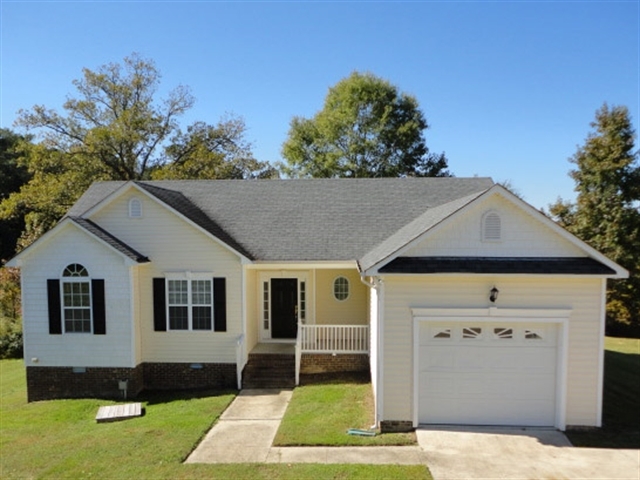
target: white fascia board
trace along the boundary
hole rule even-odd
[[[293,261],[280,261],[276,262],[264,261],[254,261],[247,265],[247,268],[263,270],[279,270],[283,269],[290,270],[330,269],[354,269],[359,270],[358,263],[354,260],[352,261],[311,261],[307,262]]]
[[[62,220],[53,228],[47,232],[21,252],[9,262],[7,262],[7,266],[12,267],[20,267],[25,257],[30,255],[42,248],[61,231],[69,224],[88,236],[95,241],[123,258],[125,265],[130,266],[139,265],[139,262],[137,262],[115,248],[79,225],[70,218],[67,217]]]
[[[251,260],[224,242],[189,219],[169,205],[165,203],[132,181],[129,181],[112,193],[106,197],[93,207],[82,214],[82,218],[89,218],[94,215],[111,202],[122,195],[130,188],[135,189],[138,193],[155,202],[173,213],[187,223],[239,257],[242,264],[251,263]]]

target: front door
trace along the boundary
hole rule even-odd
[[[271,278],[271,312],[272,316],[271,335],[272,339],[295,339],[297,335],[297,324],[298,294],[297,290],[298,286],[298,279],[294,278]]]

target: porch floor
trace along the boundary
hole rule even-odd
[[[295,355],[295,345],[292,343],[259,343],[248,353],[253,354],[288,354]]]

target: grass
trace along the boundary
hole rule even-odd
[[[567,435],[573,444],[577,446],[611,448],[629,448],[636,449],[640,448],[640,339],[631,339],[607,337],[605,341],[605,361],[603,407],[603,428],[583,431],[578,430],[568,431]]]
[[[99,406],[114,402],[93,399],[61,400],[27,403],[24,366],[20,360],[1,360],[0,365],[0,479],[56,478],[161,479],[313,479],[392,479],[427,480],[431,478],[425,466],[366,465],[258,464],[210,465],[182,464],[184,460],[234,397],[235,392],[218,392],[214,391],[174,394],[149,394],[140,399],[146,408],[145,416],[120,422],[97,424],[94,419]]]
[[[391,433],[368,437],[347,435],[346,431],[350,428],[368,429],[373,422],[373,400],[370,382],[355,378],[342,381],[325,381],[301,386],[296,388],[274,441],[275,446],[296,446],[300,445],[327,446],[416,445],[415,433]]]

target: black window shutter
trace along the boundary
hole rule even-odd
[[[166,331],[166,299],[165,280],[164,276],[159,278],[153,278],[153,300],[154,322],[154,331]]]
[[[61,334],[62,332],[61,310],[60,289],[60,281],[56,279],[48,279],[47,282],[48,304],[49,322],[49,334]]]
[[[213,278],[214,302],[214,331],[225,332],[227,328],[226,321],[226,278]]]
[[[106,335],[106,321],[105,298],[105,283],[103,279],[91,279],[92,295],[92,302],[93,324],[93,333],[97,335]]]

